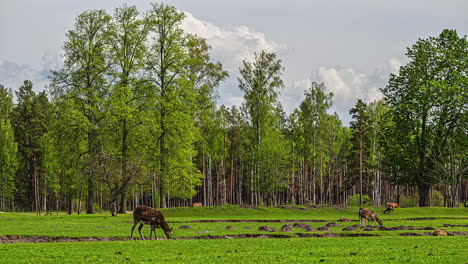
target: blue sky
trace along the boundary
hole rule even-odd
[[[283,77],[286,85],[279,98],[287,112],[291,112],[302,100],[304,91],[312,81],[324,82],[329,90],[335,94],[334,105],[330,112],[337,111],[346,125],[350,119],[348,112],[359,97],[367,102],[381,98],[379,89],[386,85],[389,73],[396,73],[400,65],[405,64],[405,50],[419,39],[437,35],[445,28],[456,29],[459,35],[466,35],[468,31],[468,1],[459,0],[445,1],[423,0],[408,1],[398,0],[391,1],[377,0],[292,0],[286,1],[264,0],[243,0],[231,1],[209,0],[173,0],[165,1],[187,14],[183,27],[186,31],[204,36],[212,47],[212,57],[222,62],[230,73],[230,78],[221,85],[219,104],[233,105],[242,103],[242,94],[235,79],[242,60],[251,60],[255,51],[265,49],[278,53],[286,69]],[[148,10],[151,1],[84,0],[80,1],[58,0],[1,0],[0,7],[0,83],[16,90],[25,78],[32,80],[37,91],[44,89],[48,82],[47,75],[49,70],[60,67],[59,53],[67,31],[71,29],[77,15],[87,9],[106,9],[109,13],[122,4],[136,5],[141,12]]]

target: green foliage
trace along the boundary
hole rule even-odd
[[[406,52],[410,63],[401,67],[398,75],[392,74],[386,88],[382,89],[387,104],[394,109],[390,112],[391,128],[387,130],[386,137],[388,143],[385,147],[389,167],[393,172],[412,184],[418,186],[420,197],[419,201],[421,206],[429,206],[429,191],[431,186],[438,182],[437,173],[433,170],[441,164],[447,164],[447,160],[441,158],[447,155],[452,156],[455,160],[461,158],[450,153],[450,143],[453,139],[458,137],[458,131],[466,130],[466,124],[463,120],[466,116],[466,105],[468,77],[467,73],[468,65],[468,48],[466,36],[460,38],[455,30],[445,30],[437,37],[431,37],[419,40]],[[452,175],[452,177],[459,177],[459,175]]]
[[[351,196],[349,197],[348,204],[350,206],[360,206],[360,196],[361,195],[357,194],[353,196]],[[363,195],[362,198],[362,206],[364,207],[371,206],[373,203],[372,199],[367,195]]]
[[[16,181],[18,205],[38,212],[42,210],[39,203],[40,197],[40,190],[44,190],[48,187],[43,183],[46,176],[44,173],[45,167],[45,154],[41,150],[41,141],[43,136],[47,133],[50,120],[50,106],[45,91],[37,94],[33,91],[33,85],[31,81],[25,81],[16,93],[18,101],[12,113],[12,123],[14,130],[15,139],[18,145],[18,149],[20,166]]]
[[[432,190],[431,193],[431,206],[438,207],[443,207],[444,205],[444,198],[441,192],[440,192],[436,190]]]
[[[247,147],[251,150],[250,154],[251,178],[251,187],[256,193],[256,202],[263,203],[272,204],[274,192],[283,188],[287,185],[286,178],[289,173],[286,169],[289,154],[288,147],[286,140],[281,133],[282,124],[281,107],[278,101],[279,89],[283,88],[284,86],[281,76],[285,68],[281,64],[281,60],[277,59],[276,54],[265,51],[261,51],[260,53],[256,53],[254,62],[243,61],[243,66],[240,70],[241,77],[238,77],[239,87],[244,93],[244,100],[243,109],[249,121],[250,135],[250,141]]]
[[[10,119],[13,103],[11,90],[8,90],[1,85],[0,86],[0,158],[0,208],[5,211],[7,207],[7,201],[10,201],[15,191],[15,174],[18,168],[17,153],[18,147],[15,141],[13,128]]]
[[[404,207],[416,207],[418,205],[418,201],[417,197],[402,195],[400,195],[400,205]]]

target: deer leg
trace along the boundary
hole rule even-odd
[[[155,225],[154,227],[151,227],[151,231],[150,236],[152,232],[153,235],[154,233],[154,239],[157,240],[156,229]]]
[[[143,224],[140,224],[139,228],[138,229],[140,236],[142,240],[145,240],[142,234],[141,230],[143,226]]]
[[[135,228],[138,223],[137,222],[135,223],[134,224],[131,230],[131,235],[130,237],[133,241],[133,232]]]

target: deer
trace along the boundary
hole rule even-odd
[[[372,221],[370,222],[377,221],[381,226],[383,225],[383,221],[378,218],[378,214],[371,210],[364,208],[360,208],[359,211],[360,223],[365,225],[366,226],[367,221]]]
[[[155,238],[157,241],[156,228],[161,228],[164,232],[167,238],[170,238],[173,233],[173,229],[169,227],[165,220],[163,215],[160,211],[148,206],[137,206],[133,212],[133,219],[134,224],[132,228],[131,233],[130,239],[133,239],[133,232],[137,224],[141,224],[138,229],[141,239],[145,240],[141,232],[141,230],[144,224],[148,224],[151,226],[150,237],[150,241],[152,238],[152,234],[154,233]]]
[[[390,212],[394,213],[394,209],[397,208],[401,207],[400,206],[398,203],[390,202],[385,205],[387,206],[386,210],[383,210],[382,213],[387,214],[385,213],[390,213]]]
[[[192,207],[201,207],[204,205],[201,203],[194,203],[193,202]]]

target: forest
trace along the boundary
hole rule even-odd
[[[120,6],[111,15],[103,10],[90,10],[79,14],[63,45],[63,64],[59,70],[50,72],[50,82],[41,93],[34,92],[32,81],[25,80],[21,87],[0,87],[0,211],[31,211],[43,214],[57,211],[92,214],[106,209],[116,216],[141,204],[160,208],[189,206],[196,202],[209,206],[232,204],[249,205],[371,205],[380,206],[392,201],[407,206],[468,206],[467,118],[468,56],[467,38],[450,29],[443,30],[439,35],[417,40],[406,52],[408,63],[400,67],[399,74],[390,74],[388,84],[380,89],[384,99],[367,103],[359,99],[348,113],[353,116],[350,124],[343,124],[337,113],[329,113],[334,99],[324,83],[314,82],[304,93],[304,98],[292,113],[286,113],[278,98],[285,85],[282,78],[285,68],[277,54],[264,50],[256,51],[254,61],[244,61],[237,74],[238,87],[244,94],[242,106],[217,105],[218,88],[229,75],[221,63],[210,58],[210,46],[202,37],[185,33],[180,26],[185,14],[167,4],[152,4],[151,9],[141,13],[135,6]]]

